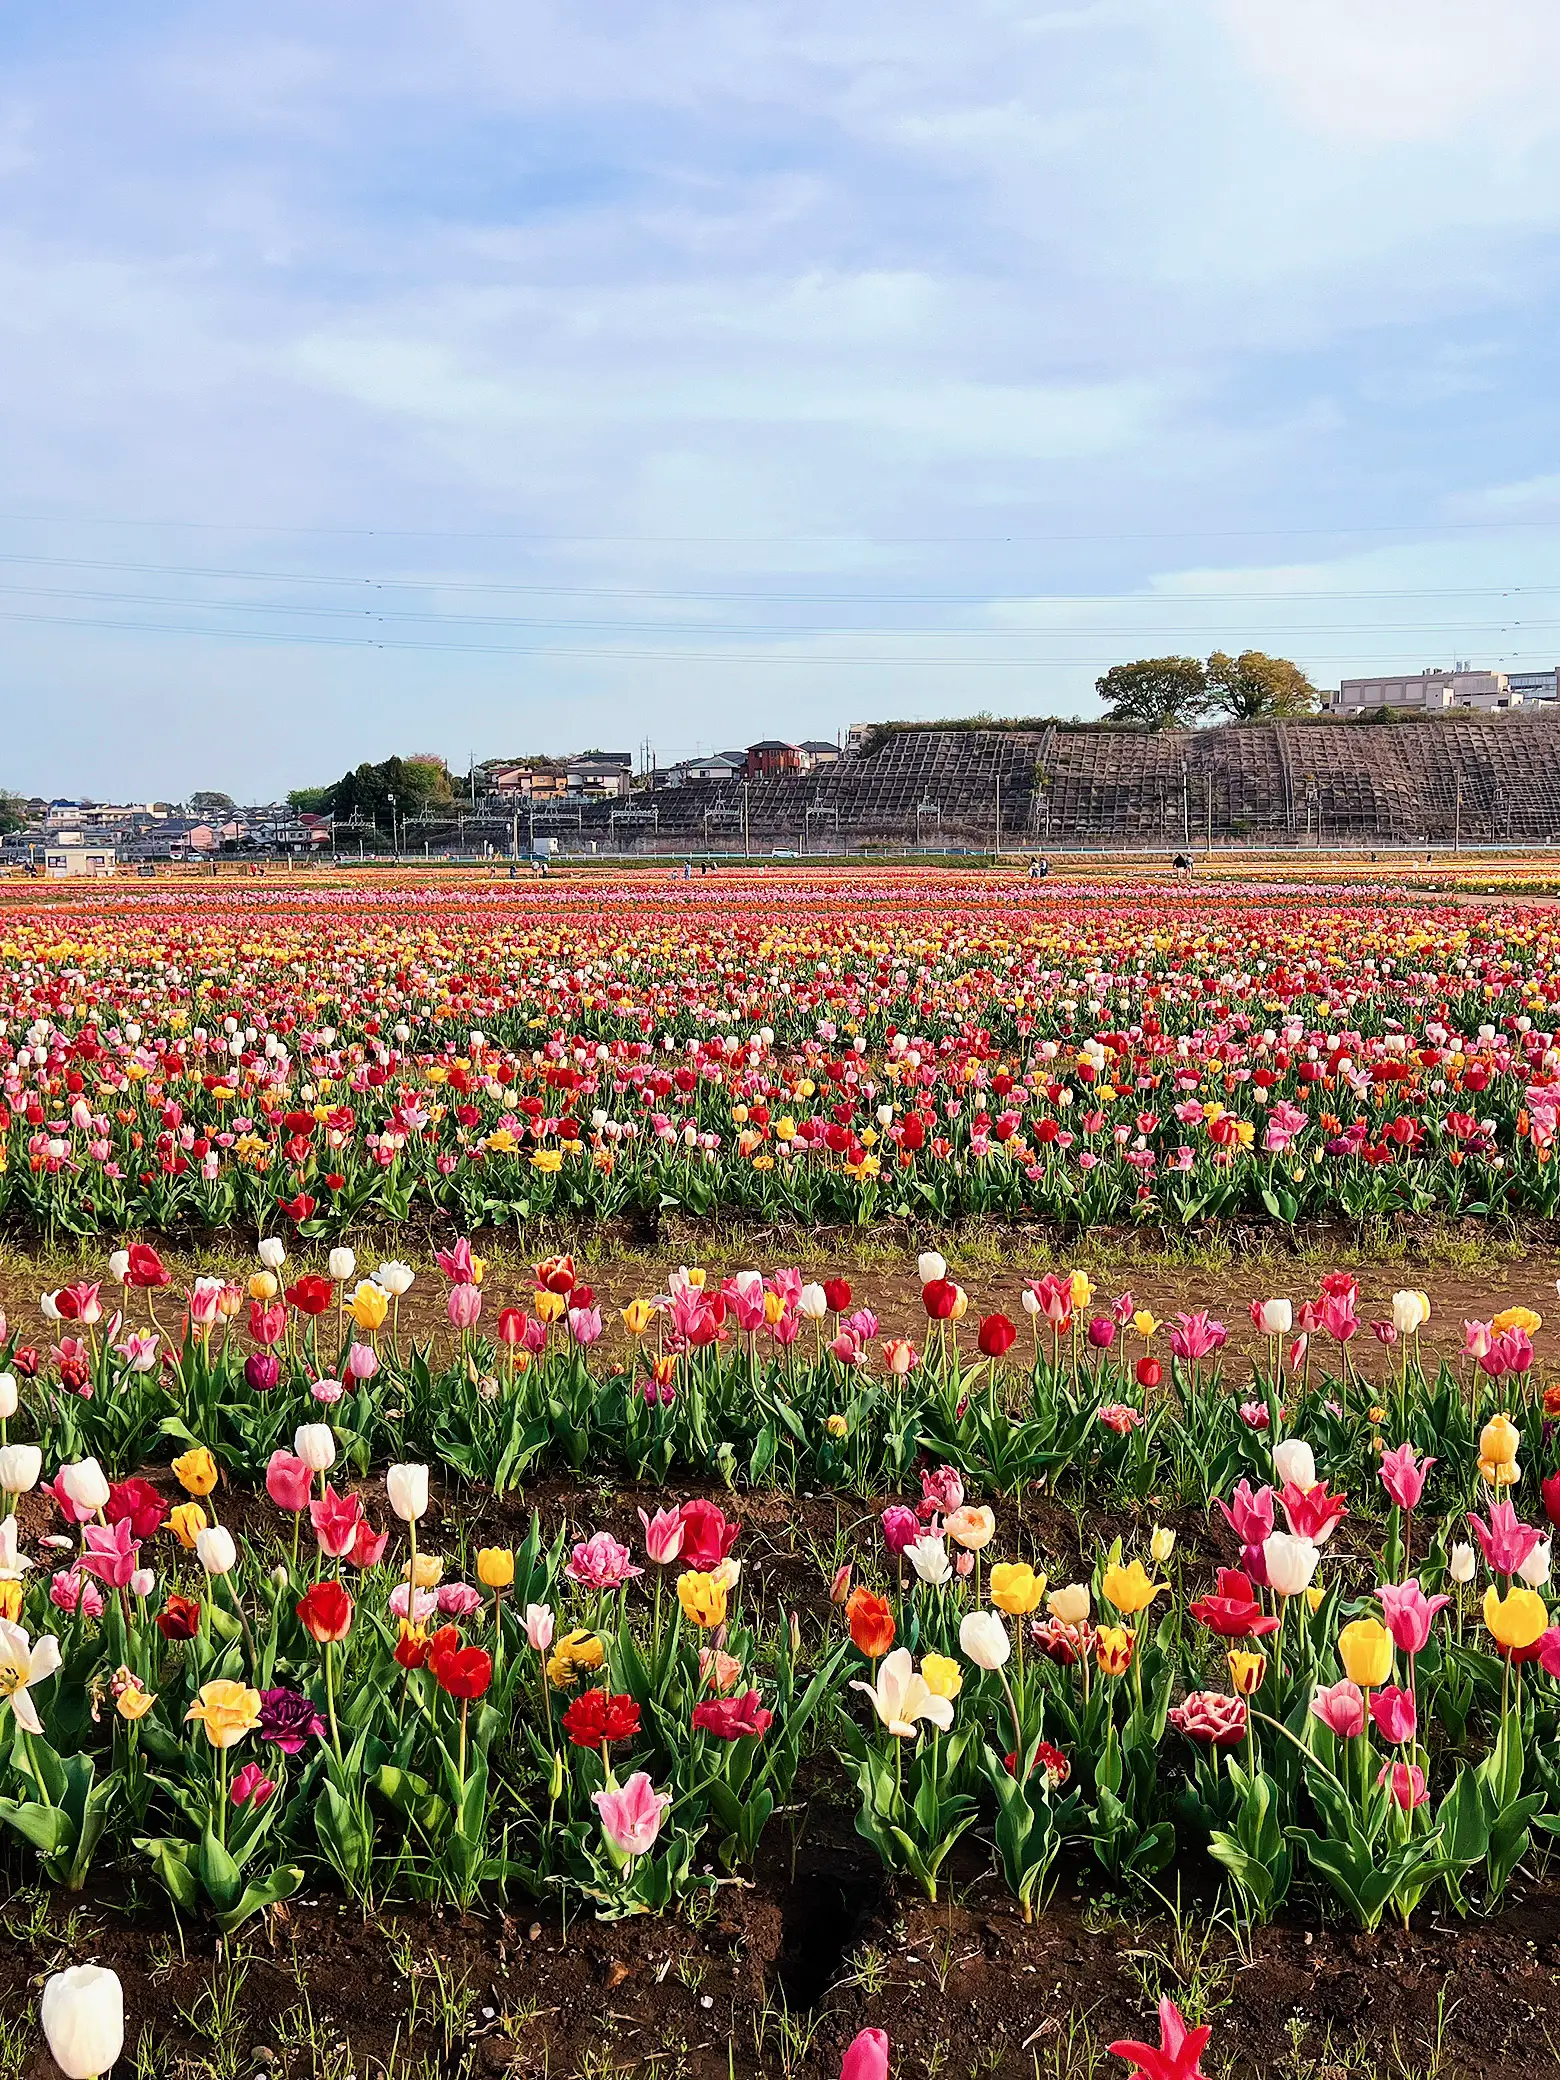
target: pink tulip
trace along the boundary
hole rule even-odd
[[[280,1508],[297,1514],[308,1505],[312,1489],[312,1473],[303,1460],[280,1448],[272,1454],[267,1466],[265,1480],[268,1496]]]
[[[136,1570],[139,1559],[139,1544],[132,1539],[130,1519],[122,1518],[109,1527],[89,1523],[82,1527],[84,1549],[77,1563],[79,1568],[112,1588],[127,1587]]]
[[[463,1332],[474,1328],[482,1312],[482,1301],[480,1288],[471,1282],[452,1285],[447,1298],[447,1315],[452,1326]]]
[[[1399,1762],[1382,1768],[1377,1777],[1378,1786],[1387,1785],[1394,1802],[1403,1810],[1409,1811],[1425,1803],[1428,1793],[1424,1772],[1420,1767]]]
[[[1412,1511],[1419,1506],[1428,1473],[1437,1462],[1433,1456],[1417,1461],[1413,1445],[1407,1442],[1382,1455],[1380,1467],[1380,1476],[1392,1502],[1404,1511]]]
[[[529,1647],[535,1652],[544,1653],[551,1647],[554,1636],[554,1614],[548,1605],[528,1605],[525,1616],[525,1628]]]
[[[470,1285],[475,1287],[476,1277],[476,1267],[469,1239],[459,1238],[451,1251],[435,1251],[436,1263],[454,1285]]]
[[[241,1807],[251,1804],[258,1809],[270,1799],[276,1790],[276,1785],[257,1763],[251,1762],[242,1767],[235,1775],[230,1794],[233,1805]]]
[[[340,1558],[350,1554],[356,1539],[358,1526],[362,1519],[362,1503],[356,1494],[338,1495],[328,1482],[322,1498],[308,1503],[311,1520],[322,1554],[330,1558]]]
[[[410,1618],[412,1622],[420,1625],[436,1614],[438,1606],[437,1594],[431,1589],[418,1589],[414,1597],[409,1583],[402,1581],[392,1588],[389,1601],[390,1613],[399,1618]]]
[[[1242,1545],[1260,1545],[1274,1530],[1274,1491],[1267,1485],[1253,1492],[1248,1480],[1242,1479],[1234,1490],[1230,1503],[1220,1502],[1220,1508]]]
[[[591,1794],[599,1813],[604,1833],[619,1853],[631,1859],[652,1849],[660,1831],[665,1810],[673,1803],[670,1794],[659,1794],[653,1789],[649,1775],[637,1770],[620,1789],[603,1789]]]
[[[1194,1313],[1178,1313],[1170,1338],[1170,1346],[1174,1356],[1184,1361],[1199,1362],[1221,1348],[1226,1340],[1227,1333],[1222,1323],[1212,1320],[1205,1309]]]
[[[1523,1525],[1509,1501],[1491,1505],[1488,1524],[1471,1511],[1467,1516],[1482,1549],[1486,1563],[1493,1573],[1505,1575],[1516,1573],[1541,1541],[1541,1534],[1537,1529]]]
[[[1417,1654],[1426,1646],[1435,1614],[1450,1603],[1450,1598],[1442,1594],[1427,1600],[1416,1577],[1399,1586],[1381,1585],[1376,1592],[1383,1606],[1385,1622],[1397,1647],[1406,1654]]]
[[[659,1510],[652,1520],[641,1506],[638,1513],[644,1529],[647,1556],[653,1564],[660,1566],[668,1565],[679,1557],[682,1551],[684,1536],[684,1525],[680,1510]]]
[[[50,1584],[50,1600],[55,1607],[69,1614],[80,1614],[93,1619],[102,1616],[104,1601],[101,1590],[76,1567],[54,1572]]]
[[[1351,1681],[1341,1681],[1331,1686],[1318,1686],[1311,1701],[1311,1712],[1337,1736],[1346,1739],[1355,1737],[1363,1731],[1366,1717],[1365,1699],[1360,1689]]]
[[[568,1309],[566,1318],[570,1332],[576,1344],[582,1347],[588,1347],[599,1340],[603,1332],[603,1325],[600,1311],[597,1307]]]
[[[893,1504],[882,1513],[882,1525],[885,1544],[889,1553],[896,1556],[902,1554],[921,1536],[922,1526],[916,1512],[901,1504]]]
[[[1393,1744],[1401,1744],[1413,1741],[1417,1731],[1417,1713],[1413,1693],[1398,1686],[1387,1686],[1372,1693],[1369,1698],[1369,1708],[1372,1719],[1384,1739]]]
[[[576,1544],[564,1571],[571,1580],[593,1591],[615,1590],[627,1581],[644,1573],[642,1569],[632,1564],[630,1552],[607,1531],[599,1531],[588,1541]]]
[[[361,1342],[354,1342],[348,1351],[345,1368],[348,1375],[355,1381],[365,1381],[376,1376],[380,1368],[380,1361],[372,1346]]]
[[[886,2034],[881,2028],[868,2028],[861,2031],[846,2050],[841,2067],[840,2080],[889,2080],[890,2044]]]
[[[482,1596],[476,1588],[464,1582],[458,1581],[440,1585],[435,1602],[440,1616],[459,1621],[469,1618],[482,1607]]]

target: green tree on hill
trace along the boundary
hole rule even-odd
[[[1234,657],[1216,650],[1207,661],[1206,681],[1213,708],[1237,722],[1301,715],[1315,711],[1319,693],[1308,677],[1294,662],[1255,650],[1247,650]]]
[[[1108,721],[1155,729],[1187,725],[1208,706],[1207,672],[1197,658],[1173,656],[1137,661],[1111,668],[1096,681],[1096,691],[1108,707]]]

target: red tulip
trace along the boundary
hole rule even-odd
[[[327,1578],[313,1584],[295,1607],[297,1616],[316,1643],[336,1643],[345,1638],[352,1624],[354,1609],[352,1597],[339,1581]]]
[[[1013,1346],[1017,1336],[1016,1326],[1005,1314],[997,1313],[983,1319],[980,1324],[977,1339],[978,1348],[982,1355],[992,1358],[1001,1358]]]

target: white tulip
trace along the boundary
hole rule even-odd
[[[109,1276],[117,1283],[124,1286],[128,1277],[129,1265],[129,1253],[123,1249],[110,1254],[108,1261]]]
[[[22,1577],[35,1563],[19,1550],[17,1519],[13,1512],[0,1521],[0,1581],[20,1581]]]
[[[387,1498],[394,1513],[404,1522],[415,1522],[427,1512],[429,1492],[429,1469],[425,1463],[391,1464],[386,1475]]]
[[[1275,1531],[1263,1541],[1262,1550],[1269,1585],[1276,1594],[1286,1597],[1298,1596],[1310,1587],[1320,1557],[1319,1548],[1311,1538]]]
[[[961,1622],[959,1637],[961,1651],[977,1666],[988,1671],[994,1671],[1004,1666],[1011,1655],[1011,1642],[1006,1625],[997,1613],[987,1610],[976,1610],[968,1613]]]
[[[83,1965],[54,1974],[45,1983],[39,2016],[51,2055],[65,2080],[103,2080],[122,2054],[124,2039],[124,2004],[121,1983],[115,1971],[106,1967]]]
[[[62,1319],[53,1293],[42,1293],[39,1299],[40,1311],[46,1320],[57,1323]]]
[[[1536,1590],[1546,1585],[1550,1581],[1552,1539],[1544,1539],[1533,1550],[1517,1570],[1518,1577],[1529,1587]]]
[[[0,1373],[0,1421],[6,1421],[15,1416],[19,1405],[19,1388],[15,1375],[8,1371]]]
[[[1317,1477],[1313,1452],[1308,1443],[1300,1439],[1287,1439],[1273,1448],[1272,1461],[1276,1477],[1280,1485],[1293,1484],[1307,1491],[1316,1485]]]
[[[328,1264],[328,1273],[333,1282],[340,1285],[353,1277],[356,1267],[355,1252],[348,1247],[338,1246],[329,1251]]]
[[[278,1237],[268,1237],[260,1241],[257,1253],[260,1261],[265,1268],[273,1272],[278,1272],[286,1260],[286,1251],[284,1242]]]
[[[79,1510],[94,1513],[104,1508],[109,1499],[110,1487],[95,1456],[61,1467],[57,1477],[59,1486],[73,1505]]]
[[[918,1275],[922,1286],[945,1279],[947,1274],[946,1262],[942,1255],[934,1251],[920,1253],[917,1260]]]
[[[1262,1334],[1271,1337],[1287,1335],[1293,1326],[1292,1303],[1286,1298],[1273,1298],[1260,1302],[1257,1309],[1259,1328]]]
[[[821,1321],[828,1313],[827,1299],[822,1284],[810,1283],[801,1287],[797,1302],[798,1312],[802,1318],[815,1321]]]
[[[920,1580],[930,1586],[942,1587],[951,1579],[953,1570],[944,1541],[935,1535],[925,1534],[905,1548],[905,1553]]]
[[[1453,1583],[1464,1585],[1473,1580],[1476,1568],[1476,1557],[1472,1543],[1459,1541],[1451,1545],[1448,1562],[1448,1572]]]
[[[375,1275],[375,1281],[394,1297],[399,1297],[409,1290],[414,1281],[415,1274],[409,1266],[402,1262],[392,1260],[380,1264]]]
[[[1417,1333],[1426,1321],[1428,1312],[1423,1295],[1417,1291],[1401,1290],[1392,1295],[1392,1317],[1394,1325],[1400,1335],[1409,1335]]]
[[[9,1701],[13,1716],[27,1733],[42,1736],[43,1726],[29,1693],[30,1686],[57,1672],[63,1659],[57,1638],[51,1633],[32,1643],[24,1626],[0,1619],[0,1665],[5,1665]]]
[[[13,1495],[30,1492],[37,1485],[41,1475],[42,1461],[41,1448],[35,1444],[12,1443],[0,1448],[0,1491]]]
[[[196,1557],[207,1575],[213,1577],[228,1574],[236,1563],[236,1546],[232,1535],[224,1526],[214,1525],[201,1530],[197,1535],[195,1545]]]
[[[1041,1310],[1041,1303],[1039,1297],[1027,1284],[1020,1297],[1022,1310],[1031,1317],[1037,1317]]]
[[[336,1450],[334,1435],[328,1424],[314,1423],[297,1426],[294,1439],[294,1452],[316,1475],[327,1471],[335,1464]]]

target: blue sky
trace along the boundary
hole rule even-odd
[[[1298,657],[1318,678],[1452,660],[1551,665],[1560,654],[1559,10],[1540,0],[1041,0],[532,4],[517,0],[76,6],[0,17],[0,785],[141,797],[216,785],[249,800],[400,749],[467,755],[650,742],[664,755],[773,735],[825,736],[872,716],[1095,713],[1094,677],[1120,657],[1254,644]]]

